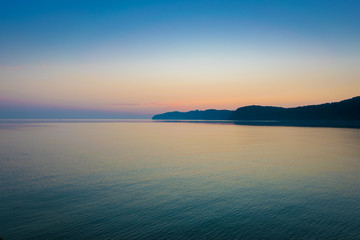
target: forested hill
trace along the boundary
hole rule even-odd
[[[267,106],[247,106],[238,108],[236,111],[226,110],[215,110],[213,109],[202,111],[197,110],[188,112],[169,112],[156,115],[151,119],[168,119],[191,120],[315,120],[330,121],[334,120],[349,121],[360,121],[360,96],[338,102],[328,103],[317,105],[313,105],[290,108]]]
[[[272,107],[256,106],[249,106],[238,108],[229,118],[229,120],[327,120],[325,121],[334,120],[360,120],[360,97],[354,97],[354,98],[338,102],[321,104],[319,105],[313,105],[291,108]]]

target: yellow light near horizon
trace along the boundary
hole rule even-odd
[[[162,111],[215,108],[220,109],[235,109],[241,106],[254,104],[261,105],[294,106],[341,100],[358,95],[360,71],[354,64],[358,60],[346,61],[323,59],[307,60],[301,59],[294,60],[283,58],[274,58],[272,62],[269,58],[242,57],[236,58],[232,56],[227,59],[213,58],[202,58],[191,55],[187,58],[173,59],[167,61],[166,57],[136,61],[92,62],[74,65],[68,64],[49,65],[47,68],[1,69],[1,74],[4,78],[0,92],[1,96],[5,98],[37,103],[44,103],[54,106],[72,107],[118,111],[157,113]]]

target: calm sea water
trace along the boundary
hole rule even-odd
[[[224,124],[137,121],[103,122],[35,122],[0,123],[0,235],[4,240],[39,239],[360,239],[360,129],[247,126]]]

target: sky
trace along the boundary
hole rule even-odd
[[[337,101],[360,95],[360,0],[283,0],[193,1],[183,0],[75,1],[33,1],[1,0],[0,5],[0,118],[148,118],[155,114],[170,111],[187,111],[197,109],[228,109],[233,110],[246,105],[268,105],[288,107]]]

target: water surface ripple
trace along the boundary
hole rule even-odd
[[[99,121],[39,122],[5,122],[0,129],[0,236],[5,240],[40,239],[360,239],[360,129],[287,127],[273,126],[243,126],[239,125],[179,122],[125,121]]]

